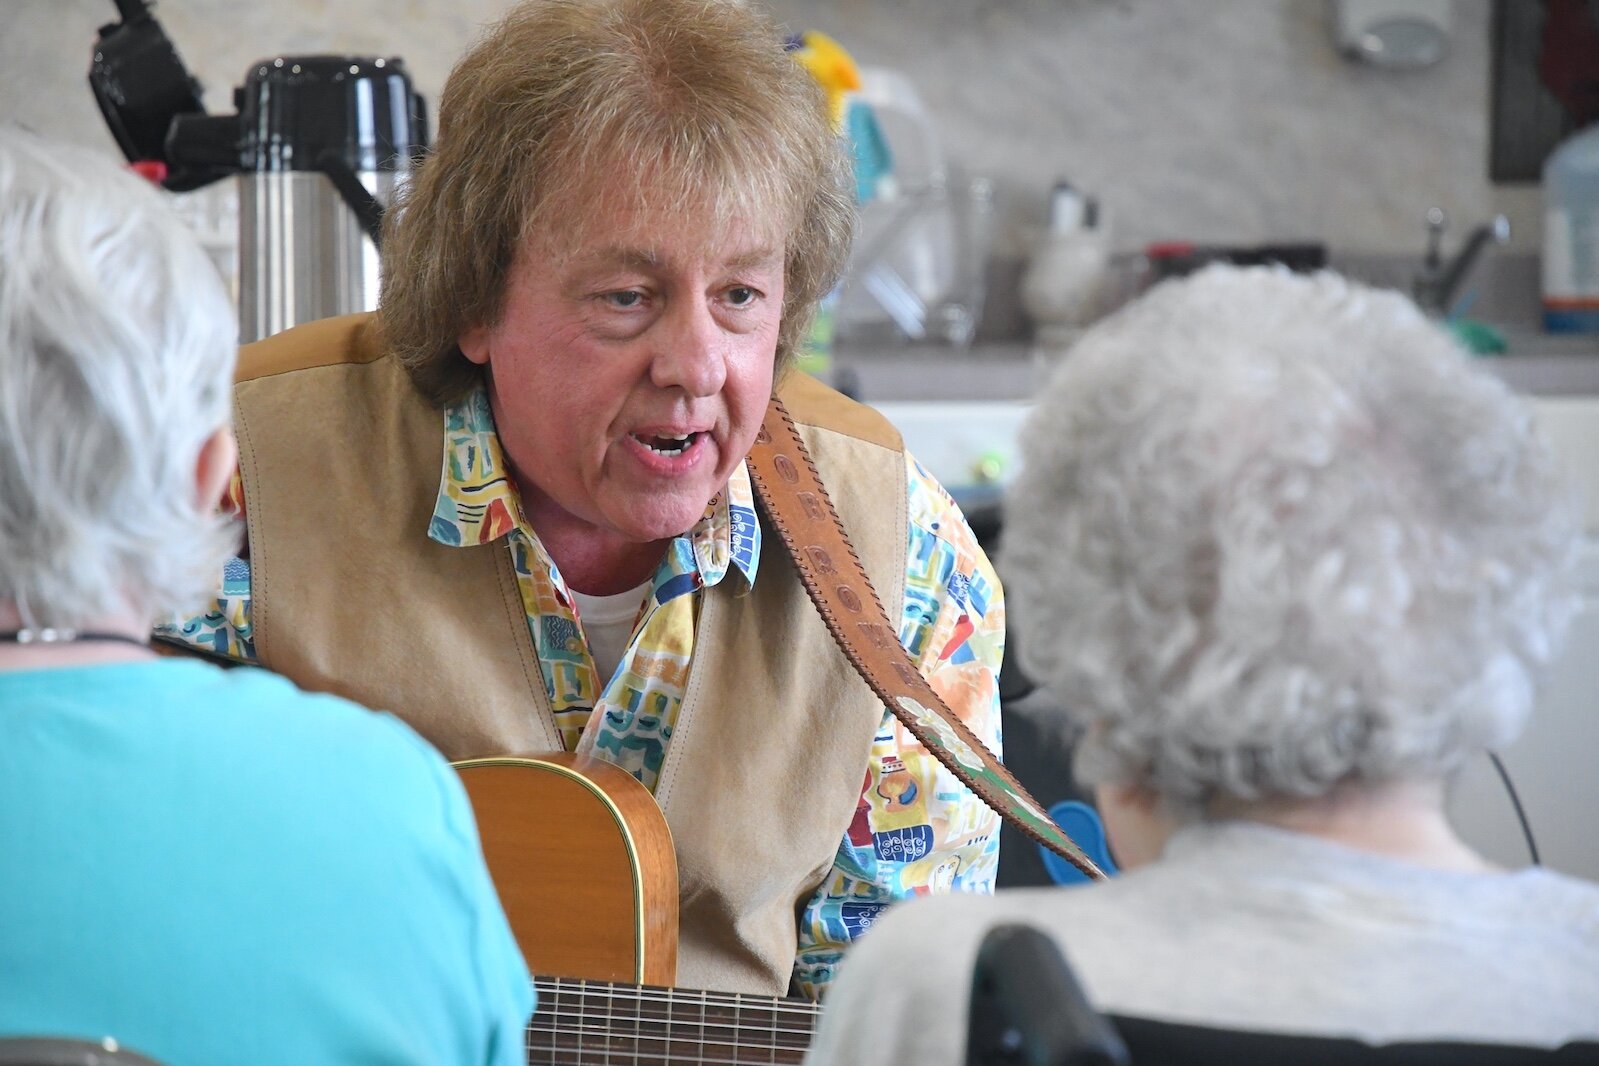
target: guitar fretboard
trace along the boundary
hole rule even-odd
[[[536,978],[538,1004],[525,1032],[529,1066],[642,1066],[655,1063],[720,1064],[727,1066],[772,1066],[801,1063],[821,1008],[806,1000],[554,978]]]

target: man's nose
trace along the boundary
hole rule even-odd
[[[703,300],[680,300],[668,308],[659,324],[651,370],[652,383],[662,388],[679,387],[692,396],[712,396],[720,391],[726,378],[729,338]]]

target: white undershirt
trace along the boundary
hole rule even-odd
[[[602,689],[614,674],[626,650],[639,609],[652,586],[652,580],[647,580],[638,586],[618,594],[594,596],[572,590],[590,653],[594,660]]]

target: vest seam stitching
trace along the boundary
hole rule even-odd
[[[898,494],[896,510],[896,523],[899,535],[897,543],[906,546],[907,554],[909,550],[909,532],[910,528],[909,515],[911,464],[913,460],[908,450],[901,447],[900,451],[903,476],[906,482],[904,490]],[[906,568],[902,566],[896,569],[891,580],[894,580],[898,610],[895,635],[895,639],[899,639],[898,626],[903,623],[905,612],[906,584]]]
[[[241,486],[245,505],[246,545],[250,552],[250,565],[252,646],[258,663],[266,664],[271,643],[269,618],[271,614],[268,593],[270,566],[261,567],[257,564],[267,561],[257,554],[257,539],[252,534],[260,521],[259,508],[249,506],[249,493]],[[261,484],[257,454],[244,405],[236,400],[234,405],[240,456],[241,480],[257,486]],[[243,470],[248,466],[248,476]]]
[[[266,372],[236,378],[236,384],[266,380],[306,370],[322,369],[330,367],[371,365],[390,357],[391,353],[379,346],[364,343],[367,330],[371,328],[375,318],[371,312],[360,313],[360,321],[350,327],[351,337],[336,344],[326,344],[320,336],[314,344],[303,336],[295,338],[292,347],[289,340],[293,333],[331,321],[321,319],[244,346],[271,345],[273,350],[293,348],[302,354],[307,351],[331,351],[343,357],[331,361],[294,365]],[[333,333],[324,326],[319,332]]]
[[[375,367],[387,359],[387,354],[370,359],[348,359],[326,362],[293,366],[243,377],[237,380],[236,385],[243,386],[306,372],[347,368],[351,369]]]
[[[657,803],[664,814],[675,787],[677,769],[681,764],[684,745],[679,743],[698,707],[700,693],[704,687],[704,678],[710,671],[704,668],[704,661],[721,650],[707,655],[709,641],[703,647],[701,638],[710,620],[707,616],[718,614],[720,607],[712,590],[700,591],[701,600],[694,628],[696,652],[689,665],[689,683],[683,694],[672,738],[657,783],[656,793]]]
[[[513,640],[522,674],[532,696],[538,727],[549,737],[553,724],[553,712],[548,703],[548,695],[541,663],[530,663],[528,652],[532,639],[525,608],[516,581],[510,554],[511,546],[508,537],[506,543],[498,553],[494,568],[502,606],[509,616],[513,627]],[[555,750],[564,750],[564,742],[557,727],[554,731]]]
[[[902,439],[896,444],[885,443],[879,440],[864,436],[837,426],[799,420],[794,420],[797,426],[855,440],[867,445],[891,452],[902,453],[906,451]]]

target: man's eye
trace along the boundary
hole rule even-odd
[[[744,307],[753,303],[759,294],[755,289],[745,286],[735,286],[728,291],[728,301],[736,307]]]
[[[643,295],[635,290],[624,290],[605,294],[602,298],[607,301],[613,306],[622,309],[628,309],[638,306],[642,301]]]

